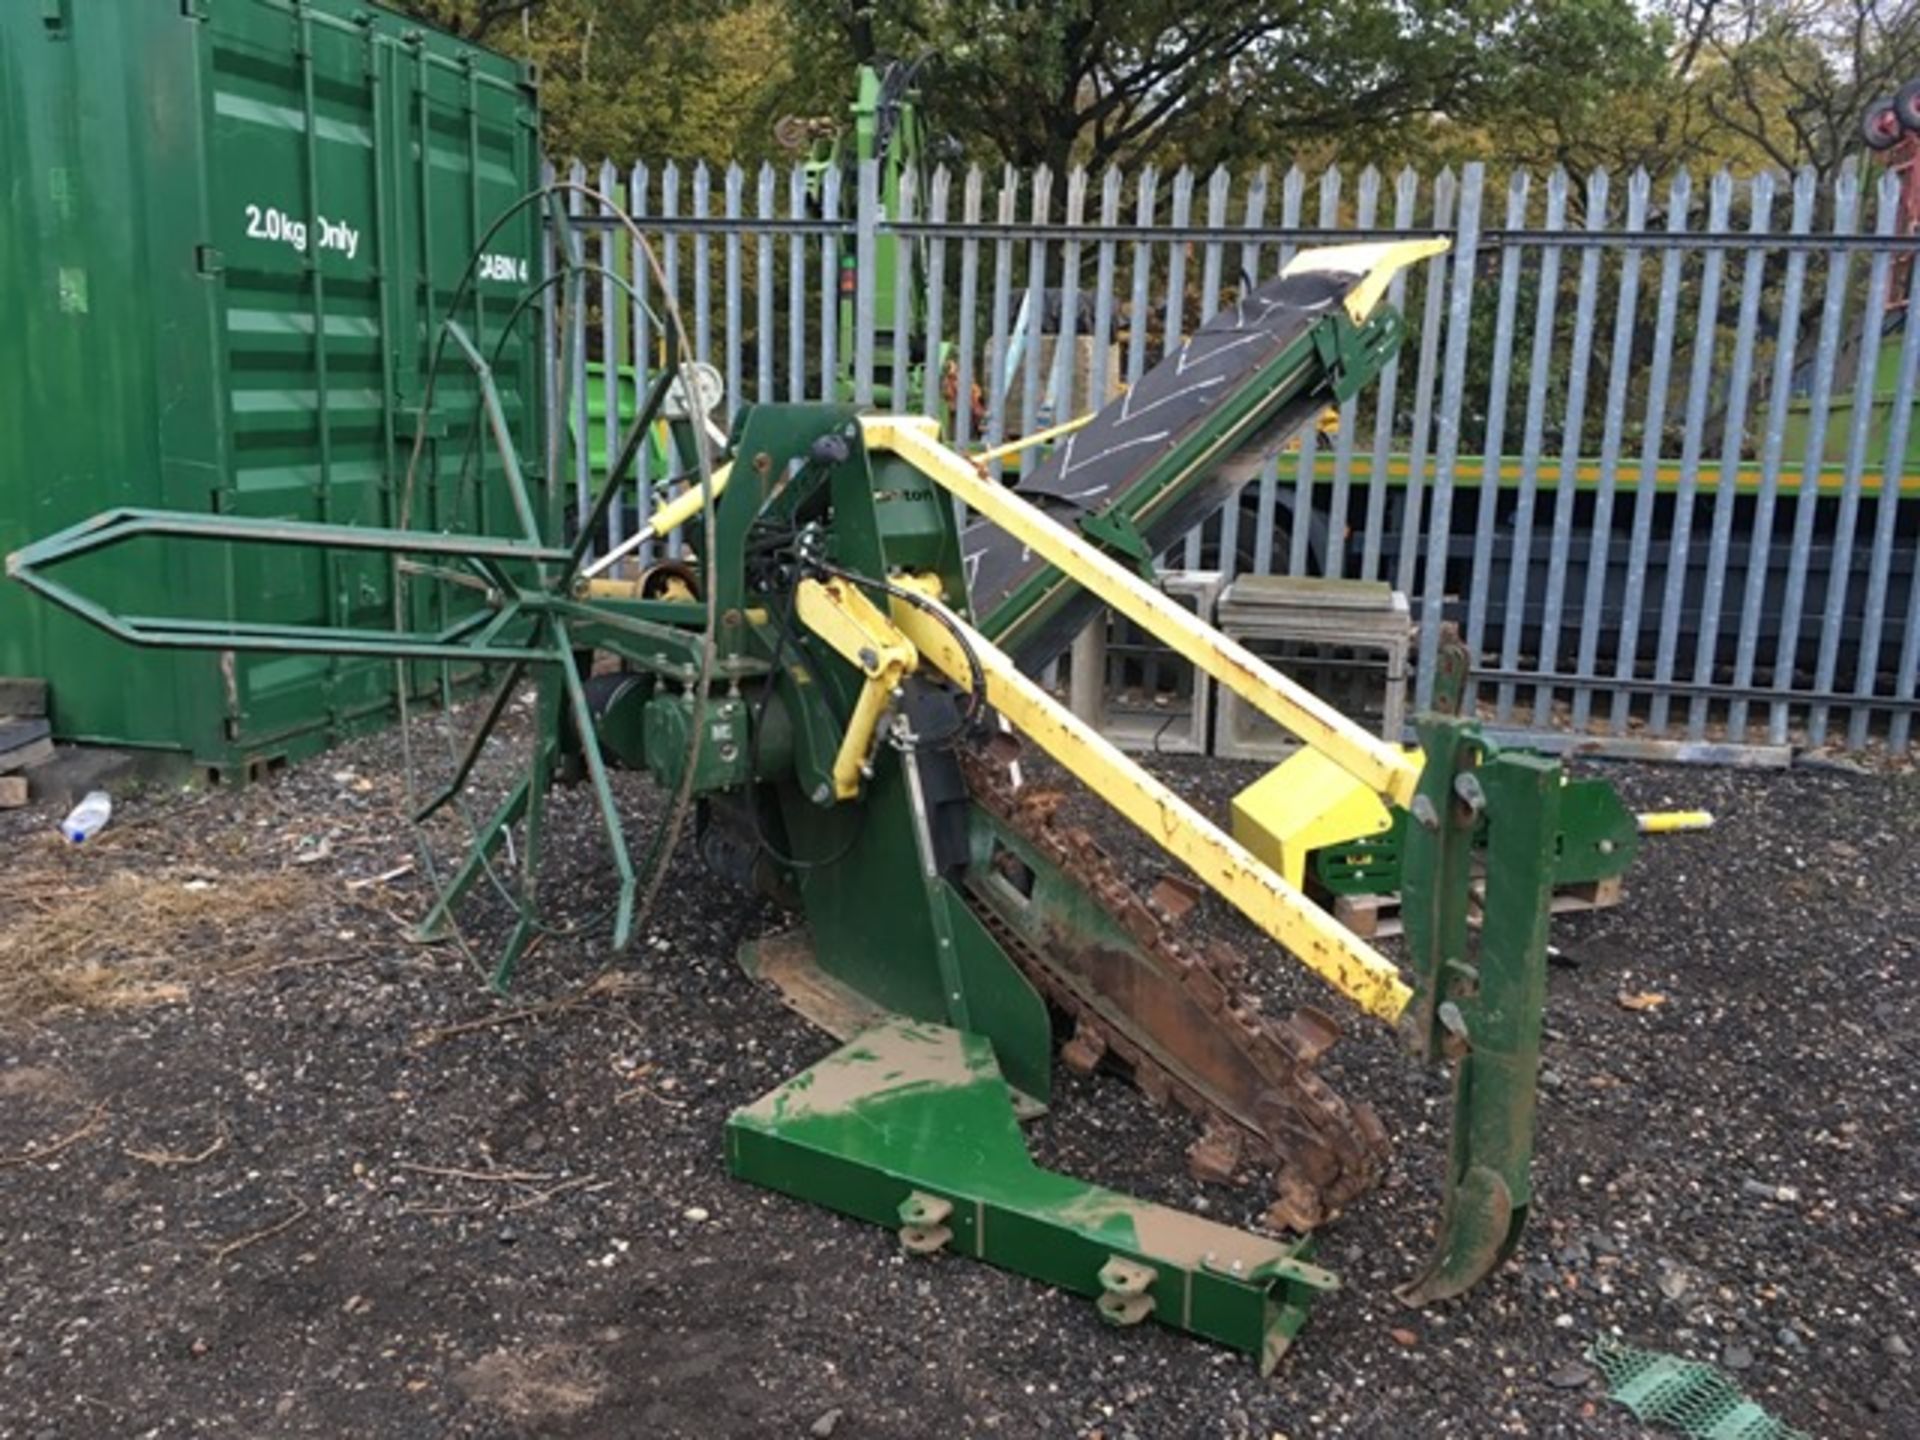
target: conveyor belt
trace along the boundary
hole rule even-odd
[[[1019,486],[1020,494],[1066,524],[1120,505],[1134,512],[1136,526],[1156,554],[1225,503],[1275,449],[1326,405],[1327,374],[1307,336],[1365,276],[1340,270],[1309,270],[1270,281],[1211,318],[1174,353],[1062,443]],[[1062,652],[1099,603],[1064,581],[1036,600],[1029,587],[1049,566],[1011,536],[977,520],[965,532],[970,599],[983,627],[1031,673]],[[1197,441],[1206,457],[1199,463],[1181,455]],[[1219,430],[1220,449],[1206,450],[1208,429]],[[1252,407],[1222,423],[1237,399]]]

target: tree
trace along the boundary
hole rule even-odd
[[[1708,111],[1720,127],[1747,142],[1783,170],[1811,165],[1824,179],[1861,146],[1861,120],[1870,105],[1920,74],[1920,8],[1909,3],[1891,7],[1880,0],[1724,0],[1712,7],[1702,47],[1700,78]]]
[[[398,7],[422,20],[476,42],[488,41],[497,27],[510,19],[523,18],[542,0],[399,0]]]
[[[1583,104],[1619,76],[1658,67],[1659,46],[1628,0],[1249,0],[1229,7],[1209,0],[903,0],[880,7],[871,0],[788,0],[794,23],[796,88],[820,94],[843,85],[847,68],[885,54],[937,57],[923,84],[930,120],[958,137],[975,156],[1022,166],[1125,163],[1172,156],[1197,164],[1273,158],[1327,143],[1351,152],[1406,155],[1408,135],[1421,144],[1433,128],[1530,107]]]
[[[1920,73],[1920,6],[1888,7],[1879,0],[1671,0],[1654,18],[1667,58],[1656,72],[1618,90],[1587,113],[1543,111],[1502,126],[1500,132],[1461,138],[1535,168],[1557,163],[1577,172],[1598,167],[1622,171],[1639,167],[1661,176],[1682,165],[1741,171],[1814,169],[1824,180],[1861,147],[1860,127],[1866,108]]]
[[[779,0],[461,0],[400,0],[402,8],[422,19],[538,64],[546,148],[557,161],[573,157],[625,165],[642,158],[749,162],[772,155],[763,100],[786,81],[786,21]]]

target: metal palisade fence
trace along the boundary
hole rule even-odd
[[[832,399],[939,415],[963,450],[994,446],[1104,405],[1213,313],[1310,246],[1444,233],[1452,251],[1396,278],[1388,297],[1412,325],[1406,345],[1377,382],[1271,462],[1239,499],[1165,557],[1173,567],[1379,580],[1407,593],[1419,623],[1419,688],[1424,699],[1443,620],[1457,624],[1475,656],[1474,707],[1498,728],[1725,755],[1734,747],[1910,745],[1920,663],[1920,437],[1911,427],[1920,327],[1905,323],[1914,248],[1894,173],[1738,177],[1490,176],[1477,163],[1452,172],[1162,173],[934,172],[924,187],[904,175],[892,197],[880,171],[667,166],[571,173],[637,217],[685,316],[695,354],[725,377],[726,404]],[[627,233],[577,191],[562,242],[603,271],[558,349],[571,376],[572,478],[581,496],[661,352],[661,289]],[[614,541],[642,519],[672,457],[647,454],[635,508],[611,518]]]

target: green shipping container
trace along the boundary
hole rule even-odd
[[[540,222],[530,205],[488,237],[493,222],[539,183],[537,98],[529,68],[367,4],[335,0],[8,0],[0,9],[0,154],[5,154],[6,218],[0,229],[0,310],[8,359],[0,392],[0,551],[118,505],[376,525],[395,524],[431,349],[472,259],[475,277],[457,317],[489,352],[530,481],[538,483],[542,376],[536,306],[505,322],[538,284]],[[0,673],[48,678],[56,733],[65,738],[179,750],[222,772],[251,772],[379,723],[391,714],[394,666],[384,661],[132,649],[35,599],[21,586],[0,584]],[[149,544],[83,559],[67,574],[122,611],[314,623],[387,624],[392,600],[386,561],[303,551]],[[453,351],[443,363],[412,520],[507,532],[509,510],[484,442],[473,443],[471,374]]]

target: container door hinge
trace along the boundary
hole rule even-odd
[[[69,5],[71,0],[42,0],[42,9],[43,23],[50,38],[63,38],[70,25]]]
[[[216,247],[206,244],[200,244],[195,246],[195,267],[198,274],[205,276],[216,276],[224,271],[224,258],[222,252]]]
[[[209,18],[209,0],[180,0],[181,14],[186,18],[203,21]]]

